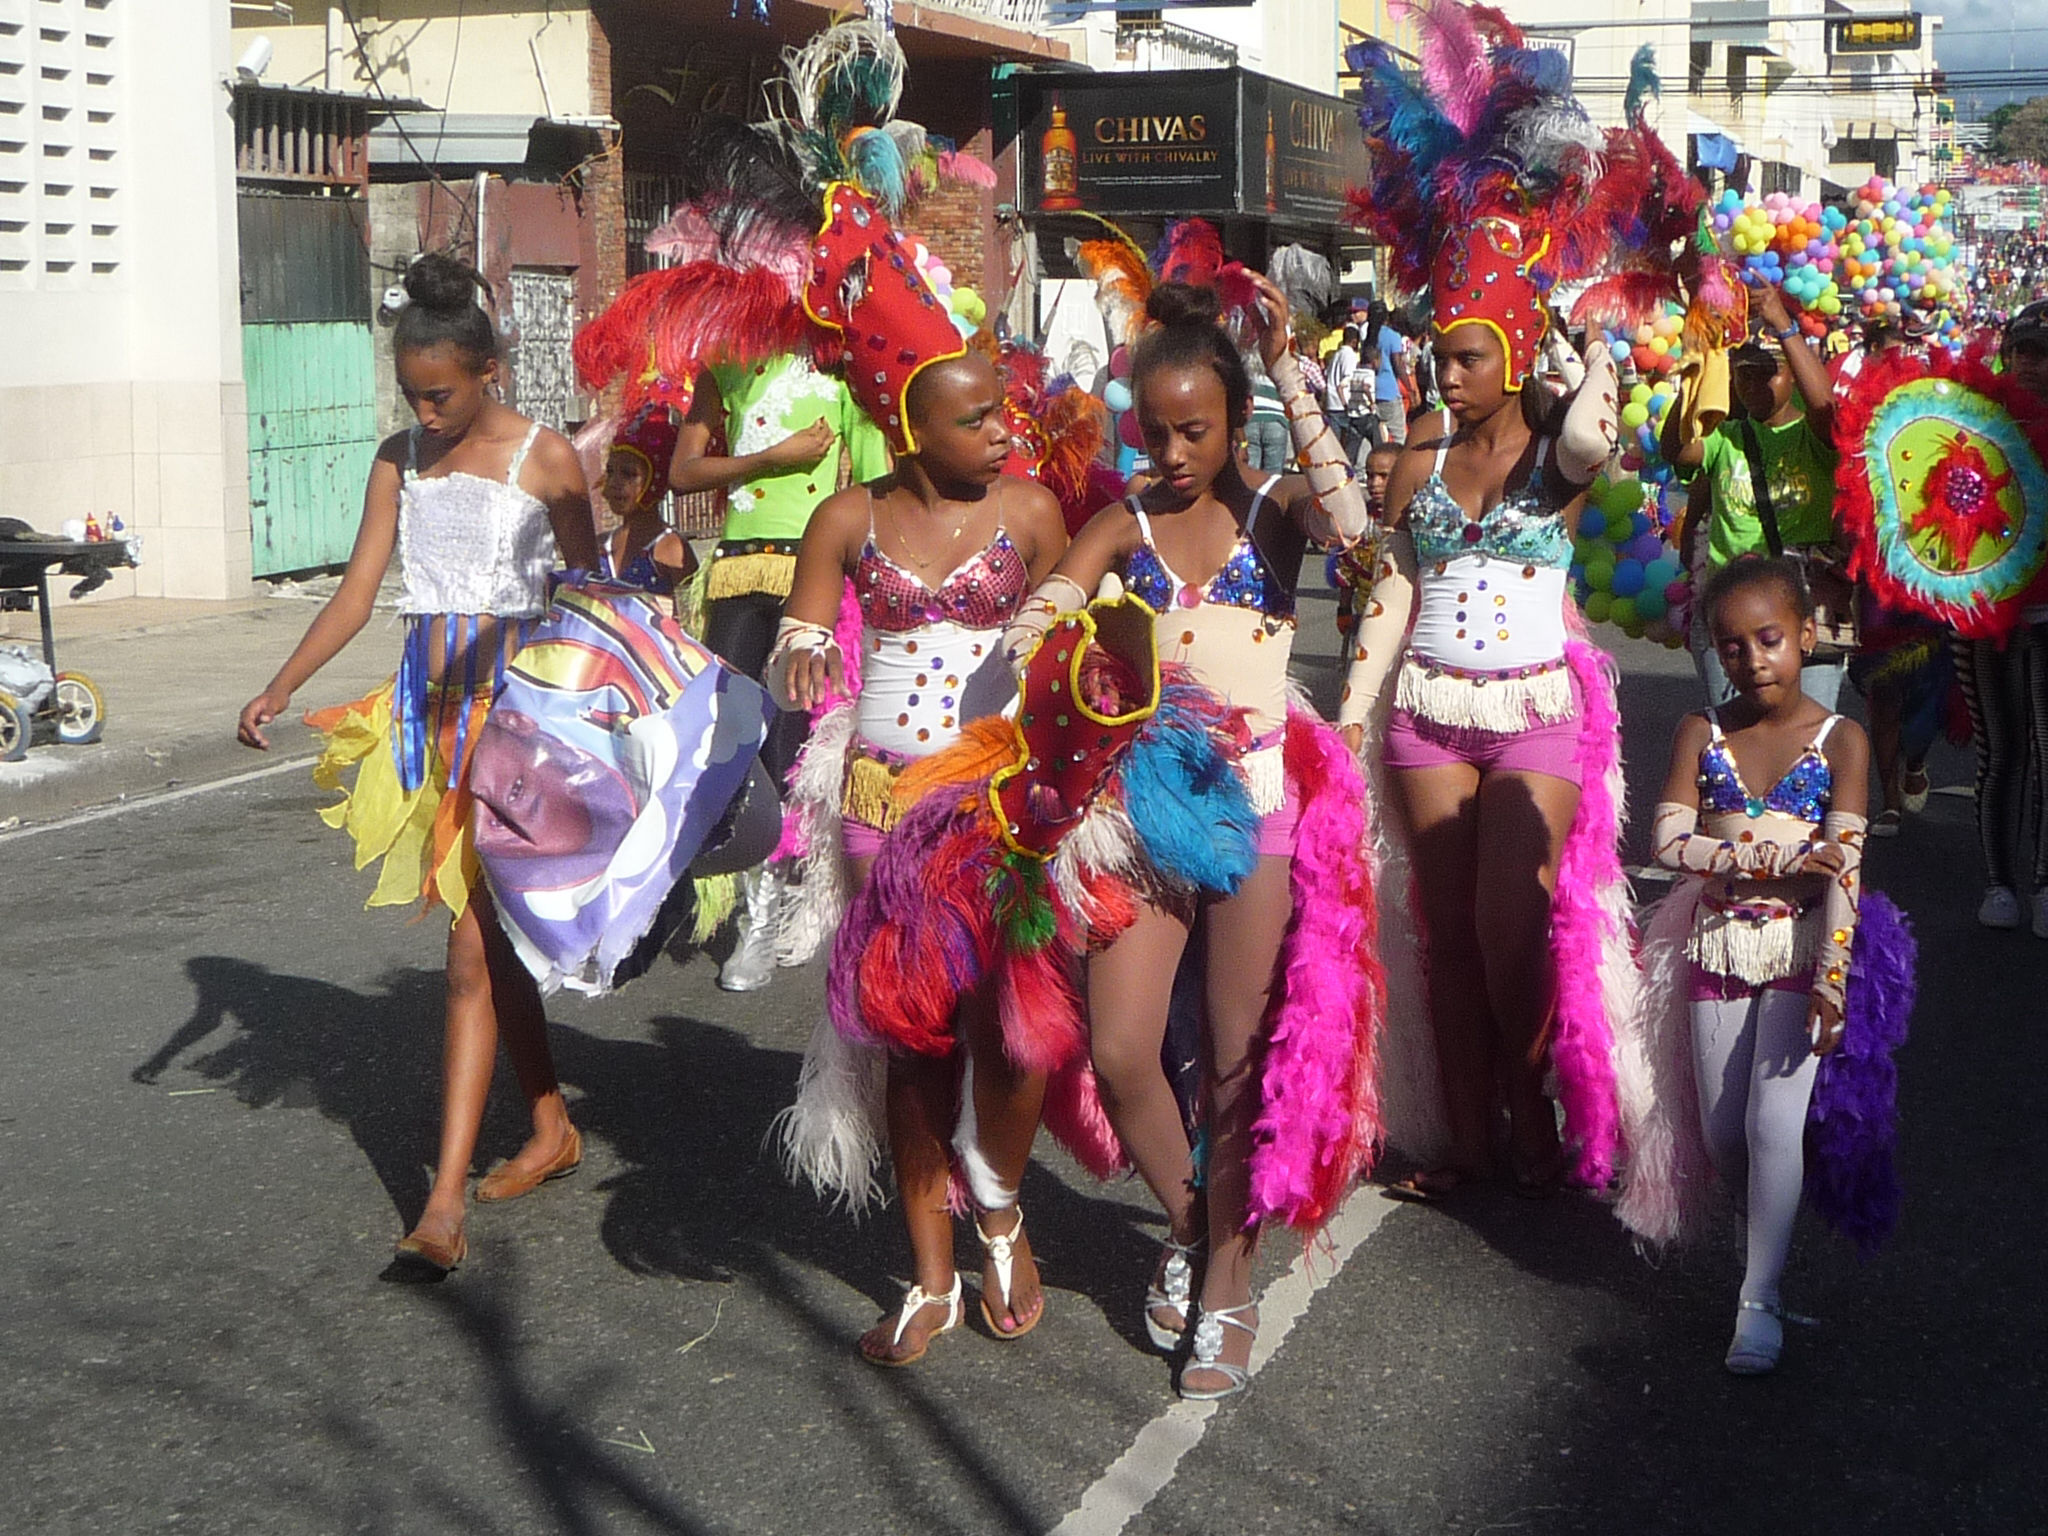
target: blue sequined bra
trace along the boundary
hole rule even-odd
[[[1274,476],[1259,489],[1242,531],[1221,568],[1203,588],[1183,581],[1165,562],[1154,545],[1148,515],[1133,497],[1130,505],[1140,529],[1141,543],[1126,561],[1124,576],[1125,587],[1159,613],[1211,603],[1256,611],[1275,621],[1294,622],[1296,593],[1279,580],[1259,550],[1251,532],[1278,476]]]
[[[1446,437],[1432,474],[1416,492],[1408,508],[1408,523],[1420,562],[1427,565],[1461,556],[1483,554],[1515,564],[1570,569],[1573,543],[1560,509],[1548,506],[1541,484],[1550,442],[1540,441],[1534,471],[1525,485],[1509,494],[1478,518],[1472,518],[1452,496],[1441,475],[1450,440]]]
[[[1711,739],[1700,755],[1698,782],[1702,812],[1712,815],[1742,814],[1754,819],[1771,812],[1818,826],[1831,805],[1832,773],[1821,747],[1839,716],[1829,715],[1812,741],[1773,786],[1762,796],[1753,795],[1745,784],[1714,711],[1708,711]]]

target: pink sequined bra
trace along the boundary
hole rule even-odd
[[[1000,630],[1009,623],[1029,590],[1027,565],[1003,529],[999,528],[993,540],[933,589],[880,551],[872,531],[861,552],[854,579],[865,624],[883,632],[902,633],[935,623],[948,623],[975,630]]]

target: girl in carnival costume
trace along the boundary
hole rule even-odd
[[[1001,648],[1004,630],[1067,544],[1058,500],[1044,487],[1004,472],[1013,448],[998,370],[930,302],[914,264],[861,290],[845,274],[865,267],[881,221],[873,206],[845,187],[837,190],[810,299],[821,321],[843,325],[864,358],[854,393],[890,430],[898,467],[888,478],[838,493],[819,507],[799,551],[795,587],[769,663],[770,686],[782,708],[805,711],[846,689],[846,656],[833,630],[848,581],[860,607],[859,685],[851,705],[826,717],[805,753],[795,792],[809,847],[805,896],[813,904],[850,887],[855,900],[901,811],[894,789],[910,766],[950,746],[975,719],[999,711],[1015,691]],[[873,1194],[875,1078],[916,1273],[901,1305],[860,1339],[862,1356],[881,1366],[905,1366],[923,1357],[931,1338],[960,1325],[962,1288],[953,1260],[951,1149],[958,1127],[977,1233],[987,1253],[980,1310],[995,1337],[1020,1338],[1039,1322],[1044,1306],[1016,1195],[1039,1121],[1046,1077],[1007,1052],[992,994],[961,997],[955,1026],[964,1051],[865,1050],[822,1022],[806,1057],[798,1103],[781,1121],[789,1163],[822,1190],[859,1207]]]
[[[1381,1005],[1362,782],[1336,734],[1290,700],[1285,676],[1295,629],[1294,581],[1308,541],[1350,543],[1367,524],[1365,501],[1288,348],[1288,303],[1268,279],[1211,262],[1219,292],[1169,280],[1152,291],[1132,360],[1133,403],[1158,480],[1145,492],[1096,515],[1015,627],[1011,649],[1028,663],[1063,634],[1090,592],[1107,581],[1143,606],[1163,665],[1178,667],[1242,719],[1250,737],[1233,773],[1259,819],[1255,831],[1224,815],[1191,820],[1183,838],[1199,857],[1197,879],[1137,879],[1128,909],[1091,921],[1086,982],[1093,1065],[1110,1124],[1169,1218],[1169,1237],[1144,1308],[1148,1334],[1161,1350],[1173,1351],[1196,1319],[1194,1262],[1207,1250],[1192,1351],[1178,1382],[1183,1397],[1213,1399],[1244,1390],[1256,1320],[1249,1287],[1253,1245],[1262,1220],[1275,1216],[1311,1234],[1330,1218],[1379,1137],[1373,1058]],[[1199,1179],[1176,1095],[1160,1062],[1174,973],[1197,922],[1206,936],[1205,1166]],[[1257,332],[1268,373],[1280,391],[1306,476],[1271,476],[1255,487],[1243,481],[1232,441],[1250,411],[1250,384],[1238,347],[1221,323],[1226,301],[1240,326]],[[1046,766],[1026,760],[1024,799],[1039,797]],[[1167,851],[1150,844],[1133,866],[1157,870]],[[1122,795],[1136,818],[1145,798],[1126,781]],[[1162,271],[1189,270],[1169,249]]]
[[[604,543],[605,572],[610,579],[646,589],[671,602],[677,589],[697,572],[698,564],[693,550],[661,517],[660,504],[670,488],[669,469],[680,436],[672,414],[665,405],[649,403],[614,436],[606,456],[602,495],[622,522]]]
[[[1616,1213],[1641,1237],[1659,1244],[1694,1233],[1712,1168],[1746,1214],[1747,1258],[1727,1370],[1751,1376],[1774,1369],[1783,1343],[1779,1285],[1803,1191],[1828,1221],[1870,1252],[1892,1230],[1900,1197],[1893,1161],[1895,1074],[1889,1055],[1903,1040],[1913,997],[1914,942],[1898,910],[1860,885],[1870,751],[1863,730],[1801,693],[1801,663],[1816,641],[1811,598],[1795,563],[1749,555],[1718,570],[1701,596],[1714,645],[1737,691],[1734,703],[1683,719],[1651,836],[1658,862],[1683,877],[1647,925],[1643,1032],[1628,1053],[1648,1073],[1626,1099],[1631,1156]]]
[[[354,838],[357,868],[382,860],[370,905],[444,904],[450,911],[442,1121],[436,1176],[417,1226],[397,1245],[400,1256],[446,1272],[466,1257],[465,1190],[501,1030],[530,1110],[534,1133],[517,1155],[478,1184],[478,1200],[511,1199],[577,1167],[581,1146],[554,1075],[539,989],[505,937],[477,871],[467,778],[471,753],[508,661],[546,607],[558,548],[571,568],[594,569],[599,559],[584,473],[569,442],[496,401],[497,341],[473,270],[445,256],[428,255],[411,268],[393,342],[398,383],[420,424],[382,444],[371,469],[362,524],[343,581],[269,685],[242,710],[237,734],[246,745],[267,750],[264,727],[289,707],[291,696],[363,628],[395,549],[400,561],[408,636],[396,678],[365,700],[308,718],[327,737],[315,782],[338,790],[344,769],[357,768],[353,788],[322,817]]]
[[[1596,1188],[1611,1178],[1619,1145],[1613,1039],[1635,1003],[1627,892],[1616,850],[1623,800],[1613,662],[1589,643],[1567,590],[1573,537],[1586,490],[1611,452],[1618,429],[1616,370],[1604,344],[1593,343],[1582,362],[1556,347],[1568,400],[1529,386],[1551,322],[1542,296],[1556,281],[1594,276],[1616,259],[1618,233],[1653,225],[1686,196],[1683,179],[1632,106],[1628,127],[1602,135],[1569,93],[1568,71],[1556,53],[1529,49],[1500,12],[1436,0],[1410,8],[1423,29],[1423,89],[1414,88],[1377,43],[1351,50],[1367,91],[1361,119],[1374,154],[1374,182],[1354,195],[1354,217],[1394,248],[1399,283],[1430,292],[1442,426],[1413,432],[1388,486],[1390,520],[1374,586],[1354,639],[1340,722],[1366,724],[1391,677],[1391,711],[1373,752],[1401,814],[1423,931],[1434,1053],[1405,1050],[1388,1083],[1405,1119],[1389,1133],[1434,1164],[1396,1188],[1429,1199],[1494,1173],[1500,1098],[1507,1100],[1509,1164],[1518,1190],[1542,1194],[1566,1173]],[[1564,1110],[1563,1145],[1543,1082],[1554,1069]]]

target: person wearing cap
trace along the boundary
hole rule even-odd
[[[1764,325],[1760,336],[1737,347],[1731,357],[1731,391],[1739,410],[1702,435],[1665,443],[1665,454],[1685,483],[1703,477],[1711,493],[1703,576],[1743,555],[1789,553],[1807,562],[1810,578],[1829,568],[1836,537],[1832,507],[1837,455],[1832,443],[1833,394],[1826,368],[1788,312],[1779,290],[1766,286],[1755,291],[1754,309]],[[1844,670],[1844,658],[1810,658],[1802,669],[1802,688],[1826,707],[1834,709]],[[1703,642],[1694,649],[1710,705],[1724,705],[1734,694],[1713,647]],[[1679,411],[1671,412],[1671,438],[1683,438]],[[1756,494],[1760,472],[1765,496]]]

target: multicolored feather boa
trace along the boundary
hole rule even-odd
[[[1904,1043],[1915,996],[1916,942],[1904,914],[1882,893],[1864,892],[1852,954],[1842,1046],[1820,1063],[1807,1116],[1807,1198],[1824,1221],[1868,1256],[1881,1246],[1895,1226],[1902,1198],[1894,1157],[1896,1138],[1896,1049]],[[1697,1238],[1709,1209],[1713,1172],[1701,1127],[1693,1063],[1689,1001],[1691,966],[1685,952],[1701,888],[1699,880],[1685,879],[1658,905],[1647,924],[1642,950],[1645,979],[1641,1006],[1624,1043],[1622,1104],[1631,1156],[1615,1211],[1632,1233],[1658,1246]]]

